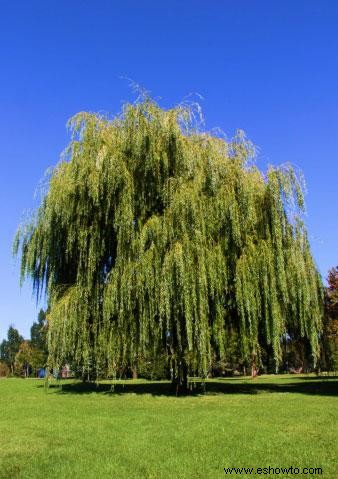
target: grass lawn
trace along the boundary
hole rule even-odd
[[[167,383],[152,383],[139,380],[126,382],[125,386],[118,385],[112,394],[108,384],[103,382],[98,388],[85,388],[79,383],[64,379],[62,387],[50,387],[45,393],[43,380],[25,379],[0,379],[0,478],[12,479],[19,478],[80,478],[142,478],[166,479],[177,478],[194,478],[254,477],[247,474],[225,474],[224,467],[294,467],[322,468],[323,474],[307,474],[306,477],[337,479],[338,475],[337,461],[338,441],[338,379],[283,375],[256,378],[212,380],[208,382],[206,394],[177,397],[170,395]],[[298,477],[289,473],[255,475],[257,477]]]

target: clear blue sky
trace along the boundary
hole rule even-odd
[[[9,324],[14,323],[26,338],[38,312],[28,284],[20,291],[17,265],[10,256],[12,239],[24,210],[34,205],[33,195],[39,181],[48,167],[56,163],[68,140],[65,124],[69,117],[82,110],[118,112],[122,101],[133,99],[128,83],[119,78],[126,75],[143,85],[166,106],[179,102],[190,92],[197,92],[204,96],[203,106],[208,128],[221,127],[230,138],[238,127],[244,129],[251,140],[260,147],[258,165],[264,169],[268,163],[278,164],[288,160],[302,169],[307,181],[307,221],[314,256],[323,277],[331,266],[338,264],[338,196],[337,192],[338,120],[338,0],[279,0],[274,1],[230,0],[211,1],[187,0],[164,1],[52,0],[0,0],[0,157],[1,165],[0,212],[1,216],[0,255],[0,339],[5,336]]]

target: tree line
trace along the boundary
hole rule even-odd
[[[47,363],[48,354],[47,341],[47,330],[46,315],[45,311],[41,308],[36,322],[34,322],[30,330],[30,339],[26,341],[12,324],[7,331],[7,338],[2,341],[0,345],[0,376],[5,376],[14,375],[27,377],[32,376],[36,376],[38,370],[45,367]]]

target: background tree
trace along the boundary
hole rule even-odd
[[[335,371],[338,371],[338,267],[334,267],[329,271],[327,281],[328,285],[325,291],[325,316],[322,340],[323,358],[322,357],[323,366]]]
[[[30,376],[29,375],[30,370],[31,348],[29,341],[25,340],[20,344],[19,349],[15,357],[15,371],[17,375],[22,375],[22,374],[26,377]]]
[[[31,337],[30,344],[31,342],[32,347],[41,352],[41,356],[43,359],[40,366],[43,366],[47,359],[48,354],[47,341],[47,327],[46,314],[44,310],[40,309],[36,323],[35,321],[32,326],[30,331]]]
[[[10,369],[12,374],[14,374],[15,364],[15,358],[21,344],[24,338],[19,334],[18,330],[13,327],[15,326],[10,326],[7,333],[7,340],[3,340],[0,346],[0,360],[7,364]]]
[[[39,350],[32,345],[30,341],[24,340],[20,345],[19,349],[15,357],[15,370],[18,375],[22,374],[26,377],[30,376],[31,373],[34,372],[40,367],[44,365],[45,359],[43,352]]]
[[[0,361],[0,377],[5,377],[9,376],[10,372],[10,370],[8,366],[5,362]]]
[[[69,356],[85,370],[93,369],[111,374],[124,367],[133,367],[138,358],[165,351],[178,382],[185,382],[187,373],[207,375],[213,360],[224,358],[230,330],[236,332],[242,357],[255,368],[261,363],[262,343],[270,346],[274,363],[278,366],[282,356],[281,337],[289,329],[308,339],[314,361],[319,353],[318,333],[322,323],[322,284],[311,255],[302,216],[304,205],[302,182],[290,166],[272,167],[264,174],[252,165],[253,147],[240,132],[230,143],[201,130],[196,120],[198,109],[182,105],[166,111],[147,98],[136,104],[124,106],[122,114],[112,119],[89,113],[80,113],[71,120],[72,139],[63,159],[52,172],[47,195],[30,222],[20,227],[14,243],[14,252],[21,251],[21,277],[31,276],[37,296],[45,288],[48,299],[48,332],[50,365],[59,365]]]

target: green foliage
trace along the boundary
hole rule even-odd
[[[170,379],[170,369],[168,363],[168,359],[166,354],[157,354],[154,356],[150,356],[138,358],[137,363],[137,373],[139,377],[152,380]]]
[[[39,312],[37,322],[34,322],[31,328],[31,338],[30,343],[36,350],[40,352],[43,359],[40,366],[43,366],[47,359],[48,354],[47,343],[47,328],[46,313],[42,308]]]
[[[19,334],[18,330],[11,326],[10,326],[7,333],[7,340],[3,340],[0,346],[0,359],[10,368],[12,375],[14,373],[15,358],[20,346],[23,341],[23,337]]]
[[[23,375],[27,377],[29,376],[31,372],[35,372],[39,368],[45,365],[46,358],[43,352],[32,345],[30,341],[25,340],[21,343],[18,351],[15,357],[15,371],[17,375]]]
[[[89,113],[80,113],[71,120],[72,139],[63,159],[52,172],[47,195],[33,218],[18,230],[13,251],[21,253],[21,278],[31,277],[37,295],[46,290],[49,304],[48,325],[50,365],[58,366],[69,357],[85,369],[91,367],[111,373],[133,364],[135,359],[165,349],[175,370],[183,363],[187,364],[190,374],[207,375],[215,356],[220,359],[225,357],[229,330],[236,331],[243,358],[259,364],[262,342],[271,346],[275,363],[281,362],[281,335],[287,331],[309,339],[314,359],[319,355],[318,339],[322,318],[322,284],[311,255],[302,216],[304,205],[302,183],[290,166],[270,167],[266,175],[250,164],[253,147],[241,133],[229,142],[199,130],[193,119],[193,111],[185,106],[164,110],[148,98],[139,103],[125,106],[121,115],[112,119]]]

